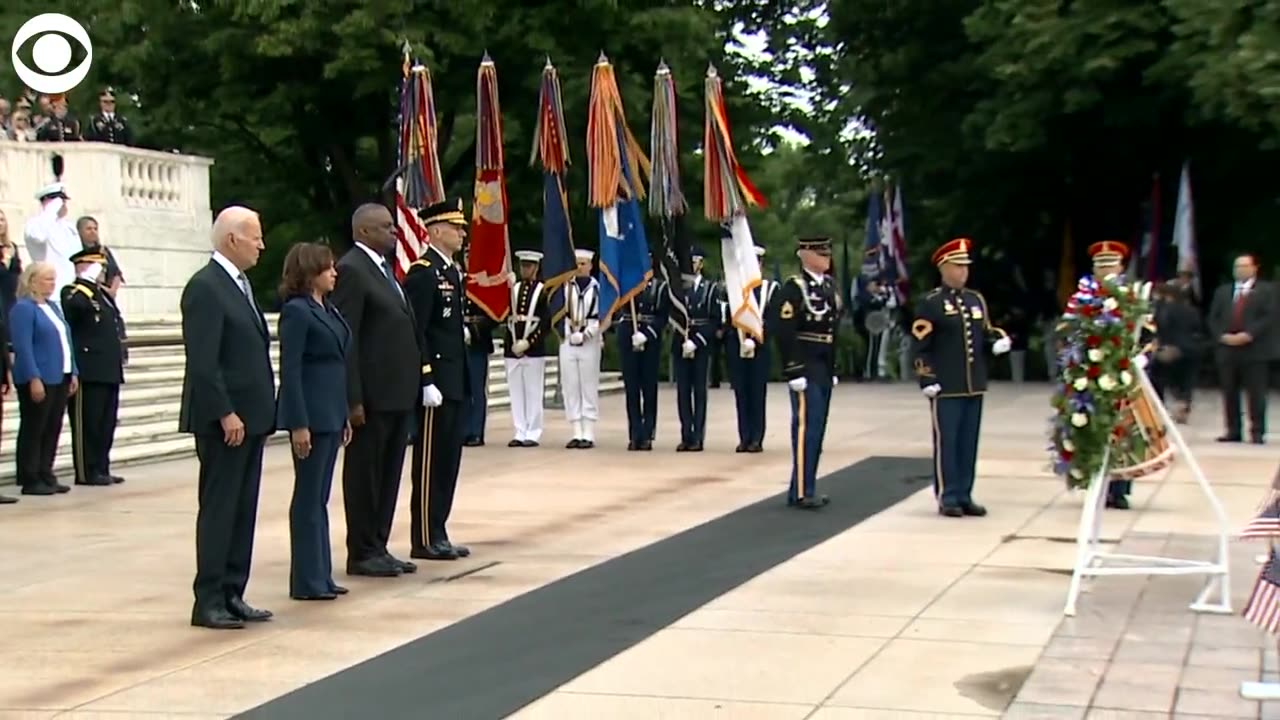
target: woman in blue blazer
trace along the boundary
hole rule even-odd
[[[12,374],[19,400],[20,423],[16,449],[17,481],[24,495],[51,495],[69,491],[69,486],[58,483],[53,468],[68,398],[78,390],[77,368],[70,338],[70,332],[58,305],[49,301],[56,289],[56,272],[52,264],[36,261],[25,269],[19,279],[16,301],[9,312],[9,333],[14,355]]]
[[[290,597],[299,600],[330,600],[348,591],[333,581],[327,506],[339,447],[345,446],[351,437],[346,396],[346,357],[351,337],[347,323],[326,297],[334,288],[336,273],[333,256],[327,246],[305,243],[292,246],[284,262],[280,297],[283,301],[279,320],[280,370],[277,426],[290,432],[295,472],[295,486],[290,509],[291,554]]]

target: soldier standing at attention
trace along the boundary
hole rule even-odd
[[[71,333],[70,341],[80,372],[80,390],[73,396],[69,410],[76,485],[105,486],[120,483],[124,479],[110,475],[109,456],[117,423],[120,387],[123,382],[124,355],[122,341],[122,320],[114,302],[101,281],[106,280],[108,258],[97,249],[84,249],[70,257],[78,275],[76,280],[61,290],[62,309]]]
[[[116,99],[110,87],[102,91],[99,97],[100,112],[91,116],[89,124],[84,133],[84,140],[127,145],[132,145],[133,138],[131,129],[126,119],[116,112]]]
[[[543,405],[545,397],[545,338],[551,325],[548,299],[544,291],[545,287],[538,277],[543,254],[537,251],[522,250],[515,253],[520,262],[520,281],[515,283],[512,288],[510,313],[506,325],[504,352],[514,430],[514,438],[508,443],[508,447],[537,447],[543,430]]]
[[[483,447],[487,415],[487,386],[489,371],[489,360],[495,349],[493,338],[495,323],[469,296],[464,304],[464,338],[466,342],[466,366],[468,377],[468,393],[464,404],[466,417],[464,447]]]
[[[694,247],[691,253],[693,263],[694,279],[692,285],[685,290],[685,303],[688,310],[690,326],[688,336],[672,336],[672,365],[677,387],[677,406],[681,427],[681,441],[677,448],[677,452],[699,452],[703,450],[707,411],[708,374],[711,350],[721,313],[717,285],[702,275],[704,252]]]
[[[770,333],[775,339],[782,359],[784,377],[788,382],[792,412],[791,435],[793,461],[787,505],[803,509],[817,509],[830,503],[828,497],[816,493],[816,479],[835,378],[835,337],[842,310],[836,285],[828,274],[831,263],[831,239],[826,237],[798,239],[797,252],[803,271],[791,278],[777,290],[777,316],[769,323]]]
[[[602,347],[599,329],[599,283],[591,274],[594,251],[578,248],[576,255],[577,275],[563,285],[566,312],[560,329],[563,341],[559,349],[560,371],[566,414],[572,428],[573,437],[565,447],[572,449],[589,449],[594,447],[595,425],[598,420],[599,379]]]
[[[989,381],[985,349],[988,342],[992,342],[992,352],[998,356],[1011,350],[1011,341],[1003,330],[992,325],[986,301],[981,293],[965,287],[969,275],[971,239],[957,238],[940,246],[931,257],[941,274],[942,285],[925,296],[916,306],[916,315],[911,327],[914,342],[915,368],[923,394],[929,399],[932,417],[935,477],[934,488],[940,514],[949,517],[986,516],[987,510],[972,500],[984,396]]]
[[[739,329],[732,327],[731,318],[727,317],[729,304],[725,303],[722,321],[726,329],[726,355],[731,384],[735,397],[739,443],[735,451],[739,453],[761,453],[765,430],[767,388],[771,364],[767,331],[764,343],[759,343]],[[773,281],[763,278],[761,285],[753,290],[763,317],[770,317],[769,304],[773,299],[778,285]],[[762,246],[755,246],[756,256],[762,258],[766,252]]]
[[[655,276],[635,298],[633,302],[624,304],[618,312],[619,317],[616,328],[625,393],[628,422],[628,451],[651,451],[656,429],[657,399],[661,336],[668,320],[669,300],[666,284]]]
[[[468,393],[463,308],[465,298],[463,272],[452,257],[461,249],[468,225],[460,199],[454,204],[444,202],[423,209],[420,213],[429,238],[429,246],[407,271],[403,284],[404,294],[412,309],[422,356],[421,401],[417,416],[418,437],[412,452],[411,535],[413,559],[450,561],[471,555],[468,547],[451,543],[445,526],[452,509],[460,465],[465,424],[463,405]]]

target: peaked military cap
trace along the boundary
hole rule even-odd
[[[427,225],[441,222],[461,226],[468,225],[463,209],[463,202],[461,198],[456,198],[431,205],[419,211],[419,218]]]
[[[108,262],[106,255],[100,249],[96,248],[86,248],[79,251],[70,256],[70,260],[73,264],[90,263],[100,263],[104,264]]]
[[[820,236],[813,236],[809,237],[802,237],[797,239],[797,250],[807,250],[819,252],[826,251],[830,251],[832,247],[832,242],[830,237]]]
[[[946,264],[969,265],[972,261],[969,253],[974,248],[972,239],[962,237],[951,240],[941,245],[933,254],[931,260],[937,267]]]
[[[1112,264],[1121,264],[1126,260],[1129,254],[1129,246],[1121,241],[1107,240],[1094,243],[1088,247],[1088,253],[1095,264],[1105,265]]]

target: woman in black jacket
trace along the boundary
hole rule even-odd
[[[1186,424],[1189,415],[1200,357],[1205,344],[1204,326],[1199,313],[1192,303],[1188,289],[1181,286],[1167,283],[1159,286],[1154,294],[1157,302],[1155,313],[1157,347],[1153,365],[1152,382],[1163,401],[1167,389],[1172,398],[1171,415],[1177,423]]]

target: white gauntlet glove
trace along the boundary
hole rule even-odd
[[[1139,368],[1145,370],[1147,367],[1149,362],[1146,354],[1138,354],[1135,361]]]
[[[431,384],[423,388],[422,393],[422,403],[424,407],[433,408],[438,407],[442,404],[443,398],[441,393],[435,385]]]
[[[927,398],[932,399],[936,397],[941,391],[941,385],[936,383],[922,388],[922,392]]]
[[[754,339],[750,337],[747,337],[742,340],[740,355],[744,358],[753,358],[756,350],[756,343]]]
[[[584,341],[584,332],[576,331],[570,334],[569,341],[571,345],[578,346],[582,345]]]
[[[522,339],[516,341],[513,345],[513,351],[516,356],[523,356],[529,349],[531,344],[527,341]]]
[[[807,379],[804,377],[799,377],[789,381],[788,384],[790,390],[798,393],[804,392],[807,388]]]
[[[697,347],[694,341],[690,339],[686,339],[682,345],[682,356],[687,359],[694,357]]]
[[[631,337],[634,350],[639,351],[643,350],[648,338],[643,332],[637,331]]]
[[[1007,337],[1001,337],[994,342],[993,347],[993,354],[1000,355],[1007,353],[1011,350],[1011,340]]]
[[[464,325],[464,343],[470,345],[472,338],[470,328]]]

